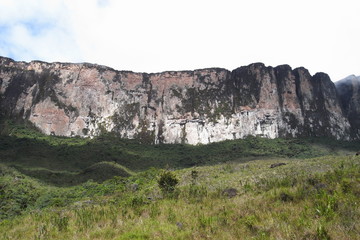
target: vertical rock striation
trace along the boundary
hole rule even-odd
[[[351,127],[351,136],[356,139],[360,139],[360,76],[357,77],[353,75],[348,77],[335,83],[341,102],[341,104],[344,110],[345,117],[347,117],[350,123]]]
[[[350,124],[341,107],[335,86],[326,74],[318,73],[313,76],[304,68],[293,69],[289,66],[267,67],[260,62],[238,68],[231,72],[225,69],[215,68],[187,71],[173,71],[151,74],[126,71],[119,71],[106,67],[92,64],[50,63],[35,61],[29,63],[17,62],[7,58],[0,58],[0,99],[1,114],[8,117],[19,117],[30,121],[46,134],[69,136],[95,136],[105,132],[113,132],[124,138],[136,138],[143,142],[160,143],[176,143],[203,144],[225,140],[243,138],[249,135],[261,136],[270,138],[308,136],[327,136],[339,139],[350,139]]]

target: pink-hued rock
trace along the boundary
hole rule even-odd
[[[68,128],[63,126],[69,126],[70,118],[66,114],[64,110],[58,107],[52,102],[50,98],[46,98],[45,100],[35,105],[33,112],[30,116],[29,120],[34,123],[45,133],[48,134],[67,135]]]
[[[29,120],[44,133],[66,136],[95,136],[104,131],[113,132],[124,138],[136,138],[144,142],[204,144],[229,139],[243,138],[249,135],[256,135],[270,138],[295,136],[329,136],[341,139],[350,139],[350,123],[344,115],[334,85],[326,74],[318,73],[312,77],[304,67],[293,70],[289,66],[267,67],[261,63],[257,63],[235,69],[231,72],[225,69],[215,68],[190,71],[172,71],[152,74],[117,71],[108,67],[85,63],[78,64],[64,63],[47,63],[35,61],[29,63],[17,62],[7,58],[0,58],[0,75],[1,115],[8,117],[18,117]]]

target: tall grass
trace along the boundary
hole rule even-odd
[[[44,208],[32,208],[22,215],[4,220],[0,224],[1,239],[358,239],[360,228],[360,189],[360,157],[329,157],[299,160],[281,159],[288,164],[275,168],[269,168],[270,164],[280,160],[263,160],[244,163],[226,163],[213,166],[196,167],[174,171],[180,183],[175,190],[178,194],[169,196],[162,193],[157,181],[161,171],[154,169],[126,178],[116,178],[100,184],[91,182],[77,188],[67,188],[84,196],[63,206],[48,206]],[[224,190],[231,188],[238,190],[236,195],[228,195]],[[108,189],[101,194],[95,194],[103,188]],[[69,195],[64,194],[64,202]]]
[[[140,144],[135,140],[120,139],[110,135],[104,135],[94,139],[66,138],[43,135],[33,128],[2,120],[0,132],[0,239],[357,239],[360,234],[360,158],[351,154],[359,147],[359,142],[341,142],[322,138],[302,139],[266,139],[250,137],[243,140],[227,141],[207,145],[191,146],[182,144],[174,145],[152,145]],[[170,179],[177,180],[168,189],[159,182],[164,172],[159,168],[166,168]],[[275,168],[269,168],[273,163],[286,163]]]

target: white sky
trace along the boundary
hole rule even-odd
[[[74,62],[90,62],[109,66],[119,70],[130,70],[140,72],[158,72],[168,70],[191,70],[200,68],[219,67],[231,70],[255,62],[261,62],[273,66],[288,64],[294,68],[304,66],[313,74],[317,72],[327,72],[334,82],[351,74],[360,75],[360,0],[354,0],[236,0],[117,0],[0,0],[0,55],[23,61],[40,60],[51,62],[57,61]]]

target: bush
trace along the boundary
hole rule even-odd
[[[164,194],[166,194],[173,193],[179,181],[175,174],[169,171],[163,171],[160,175],[158,180],[157,182],[159,187]]]

